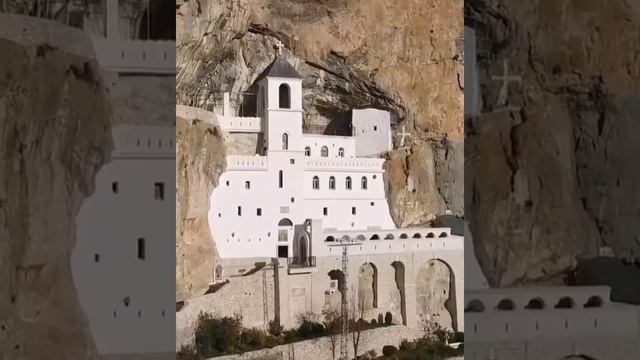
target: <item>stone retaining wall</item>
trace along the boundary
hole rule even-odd
[[[239,355],[230,355],[212,358],[218,360],[261,360],[265,359],[282,360],[308,359],[321,360],[333,360],[330,337],[323,337],[274,347],[270,349],[266,349],[249,352]],[[381,355],[383,346],[388,345],[398,346],[403,339],[412,340],[418,339],[425,334],[421,331],[407,327],[399,325],[368,330],[361,333],[360,342],[358,349],[358,354],[361,355],[373,349],[379,355]],[[340,337],[336,340],[335,358],[339,358]],[[353,346],[351,335],[349,338],[349,356],[353,358]]]

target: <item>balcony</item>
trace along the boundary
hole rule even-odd
[[[311,256],[309,257],[295,257],[287,259],[288,263],[288,273],[291,274],[308,273],[317,271],[316,264],[316,256]]]

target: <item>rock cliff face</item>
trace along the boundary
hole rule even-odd
[[[634,118],[638,112],[638,47],[640,7],[633,2],[621,0],[559,1],[548,2],[540,1],[521,2],[473,0],[468,2],[469,25],[475,27],[479,36],[479,67],[483,107],[482,114],[466,124],[467,199],[466,206],[480,263],[492,285],[510,285],[542,280],[564,272],[575,265],[575,255],[594,253],[600,246],[611,246],[619,257],[638,258],[640,251],[638,214],[640,207],[636,190],[640,181],[635,155],[640,148],[637,138],[640,123]],[[522,76],[522,83],[511,83],[506,101],[500,101],[501,81],[492,81],[492,76],[502,74],[507,60],[510,75]],[[518,108],[510,112],[500,111],[506,105]]]
[[[462,0],[425,1],[409,0],[399,6],[395,0],[360,1],[356,0],[342,1],[270,0],[212,1],[179,1],[176,13],[177,29],[177,104],[206,107],[219,102],[223,92],[230,92],[232,107],[248,109],[244,92],[252,91],[252,84],[274,59],[278,41],[284,45],[283,55],[295,66],[304,78],[303,106],[305,111],[304,123],[305,131],[332,134],[343,134],[349,131],[350,109],[361,107],[375,107],[390,110],[398,123],[398,133],[403,128],[411,134],[406,140],[405,149],[394,151],[386,164],[389,200],[395,221],[402,226],[425,223],[447,209],[461,215],[463,211],[463,140],[462,41],[463,31]],[[400,147],[400,137],[394,136],[395,147]]]
[[[75,216],[83,200],[93,191],[95,174],[107,158],[112,146],[109,104],[94,62],[47,45],[28,46],[0,38],[0,109],[0,354],[9,359],[63,358],[96,359],[97,355],[85,316],[82,312],[72,279],[70,255],[75,243]]]
[[[195,120],[189,120],[178,117],[176,131],[176,152],[177,156],[176,163],[177,195],[176,200],[176,295],[177,301],[184,300],[194,294],[204,294],[213,278],[214,261],[216,257],[216,251],[208,224],[209,196],[217,184],[219,175],[224,171],[225,161],[225,146],[219,129],[214,125]]]

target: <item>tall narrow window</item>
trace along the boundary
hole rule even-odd
[[[335,177],[331,176],[329,179],[329,189],[334,190],[335,190]]]
[[[257,216],[262,216],[262,210],[261,208],[257,208]]]
[[[242,210],[241,206],[238,206],[237,211],[238,216],[241,216],[242,214]]]
[[[288,135],[287,133],[283,133],[282,136],[282,150],[288,150]]]
[[[352,214],[355,215],[356,215],[356,207],[352,207]]]
[[[326,146],[322,146],[321,151],[321,157],[328,157],[328,148]]]
[[[308,146],[306,146],[305,149],[305,156],[310,157],[311,155],[311,148]]]
[[[279,172],[279,188],[283,188],[283,172],[281,169]]]
[[[326,217],[328,214],[328,209],[329,208],[325,207],[323,209],[323,213]]]
[[[341,146],[341,148],[339,148],[338,152],[338,156],[340,157],[344,157],[344,150]]]
[[[312,183],[313,189],[319,189],[319,178],[316,176],[313,177],[313,181]]]
[[[137,255],[138,259],[144,260],[146,258],[145,239],[143,238],[138,238],[137,243]]]
[[[351,190],[352,188],[352,181],[350,177],[347,177],[345,181],[345,187],[347,190]]]
[[[118,182],[112,182],[112,192],[116,194],[118,193],[119,187],[119,186]]]
[[[245,187],[246,189],[250,189],[250,181],[245,181]]]
[[[289,84],[283,83],[279,86],[279,108],[284,108],[288,109],[291,107],[290,104],[290,89],[288,85]]]
[[[366,177],[362,177],[361,182],[361,189],[366,190],[367,188],[367,179]]]

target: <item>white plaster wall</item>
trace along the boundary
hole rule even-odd
[[[311,154],[310,158],[321,158],[321,147],[326,146],[328,150],[328,158],[335,158],[339,157],[339,149],[344,148],[344,158],[352,158],[356,156],[355,151],[355,146],[356,140],[354,137],[334,136],[321,135],[303,134],[303,148],[309,146],[311,150]]]
[[[353,109],[352,114],[352,130],[356,145],[355,150],[356,156],[368,156],[375,155],[392,150],[392,143],[390,125],[390,114],[386,111],[371,108],[369,109]]]
[[[277,110],[269,110],[267,114],[266,123],[266,145],[268,150],[273,151],[283,150],[282,145],[282,133],[288,133],[288,150],[293,151],[303,151],[302,134],[302,112],[300,111],[285,109]]]
[[[174,320],[174,287],[161,282],[150,282],[149,279],[162,279],[173,278],[175,257],[175,195],[175,153],[164,133],[175,133],[174,129],[148,128],[150,147],[145,140],[137,147],[137,138],[149,139],[138,127],[129,128],[128,136],[123,136],[122,127],[114,131],[115,143],[117,147],[112,160],[101,169],[96,177],[96,190],[83,204],[76,219],[77,231],[77,242],[72,254],[72,269],[74,281],[81,304],[88,317],[90,328],[100,353],[155,351],[169,351],[173,349],[157,347],[172,343]],[[164,200],[157,200],[154,195],[154,185],[157,181],[164,183]],[[144,238],[146,256],[143,261],[137,257],[137,238]],[[118,182],[118,193],[112,191],[112,182]],[[123,301],[127,296],[131,299],[127,307]]]
[[[162,73],[171,74],[175,73],[176,54],[175,45],[175,41],[122,40],[97,37],[93,37],[93,41],[95,45],[95,49],[99,63],[104,67],[112,70],[122,72],[153,73],[158,74]]]

